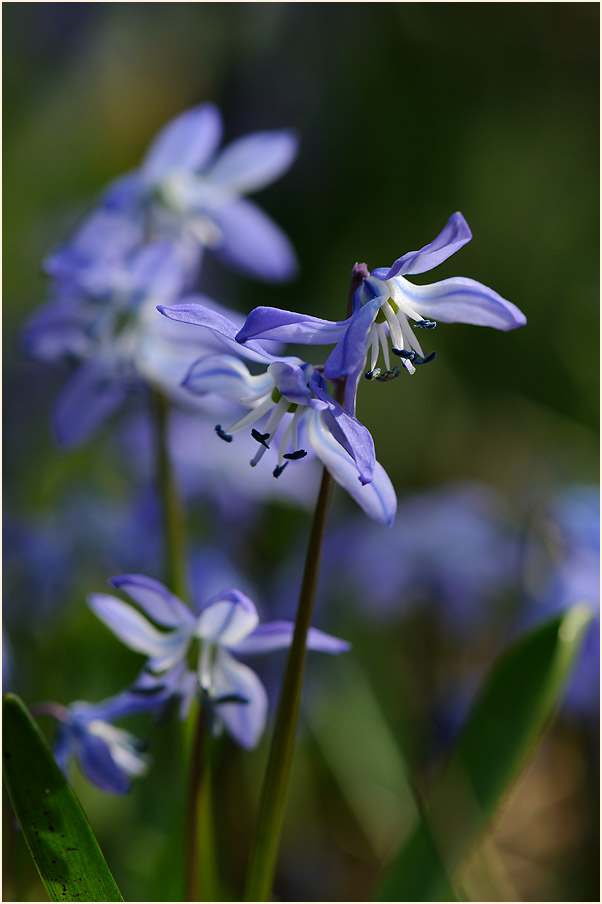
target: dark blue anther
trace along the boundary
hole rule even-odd
[[[232,435],[226,433],[220,425],[215,425],[215,431],[219,437],[223,440],[227,442],[232,442],[233,438]]]
[[[400,370],[396,365],[393,369],[387,370],[381,374],[377,375],[375,379],[379,382],[388,382],[396,378],[400,375]]]
[[[269,449],[269,446],[266,440],[270,437],[270,433],[261,434],[254,428],[252,428],[251,433],[253,438],[267,449]]]
[[[409,351],[404,349],[398,349],[393,347],[392,350],[393,354],[405,360],[413,361],[417,358],[417,354],[414,350]]]
[[[300,449],[291,453],[287,453],[283,455],[283,458],[290,460],[298,460],[304,458],[307,454],[306,450]]]
[[[426,329],[430,330],[434,329],[437,325],[437,321],[425,320],[421,320],[413,324],[413,329]]]
[[[374,369],[364,373],[365,379],[371,381],[378,378],[381,372],[381,368],[374,368]]]
[[[425,357],[415,356],[417,357],[413,359],[413,363],[417,366],[429,363],[437,357],[437,352],[433,351]]]
[[[282,473],[287,466],[289,462],[285,462],[284,464],[280,466],[276,466],[276,467],[273,472],[273,477],[278,478]]]

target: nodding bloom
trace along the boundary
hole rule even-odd
[[[257,191],[280,177],[289,167],[296,156],[298,143],[293,131],[283,130],[254,132],[236,140],[216,155],[222,133],[222,123],[219,111],[212,103],[206,103],[178,115],[162,129],[152,143],[139,169],[117,180],[104,196],[103,202],[107,209],[117,211],[133,223],[141,225],[147,235],[174,238],[199,257],[203,249],[209,249],[227,263],[251,276],[266,280],[280,281],[292,277],[297,267],[295,253],[283,232],[260,208],[242,196]]]
[[[236,658],[286,648],[290,645],[294,626],[291,622],[277,621],[260,624],[255,604],[243,593],[235,588],[222,591],[200,606],[191,609],[156,580],[140,575],[124,575],[111,579],[113,586],[127,594],[150,618],[151,622],[130,605],[115,597],[105,594],[94,594],[89,597],[89,604],[98,617],[130,648],[149,657],[142,675],[131,690],[131,694],[161,704],[170,698],[179,698],[181,717],[185,716],[194,698],[198,695],[208,704],[216,725],[225,727],[235,740],[244,747],[255,747],[264,729],[267,716],[267,694],[256,673]],[[311,627],[306,644],[309,649],[336,654],[346,651],[350,646],[345,642]]]
[[[172,303],[181,297],[190,277],[188,263],[177,244],[163,240],[142,246],[130,246],[129,238],[111,232],[112,217],[100,210],[91,216],[68,244],[59,249],[49,258],[48,269],[53,275],[54,299],[32,315],[26,326],[23,339],[25,351],[33,357],[52,363],[67,363],[74,369],[58,396],[53,409],[53,424],[59,444],[65,448],[80,446],[124,401],[130,391],[149,385],[162,391],[175,401],[192,408],[192,397],[181,389],[181,383],[190,365],[199,355],[220,345],[207,333],[204,341],[176,323],[170,323],[156,312],[158,302]],[[107,232],[112,236],[111,241],[105,241]]]
[[[51,715],[59,722],[59,731],[54,746],[54,754],[58,764],[66,776],[71,761],[75,760],[87,778],[104,791],[117,794],[128,793],[133,778],[144,775],[148,769],[148,759],[144,752],[147,745],[132,734],[111,724],[114,719],[154,707],[154,703],[139,694],[126,692],[97,704],[77,701],[66,707],[53,703],[38,704],[31,708],[34,715]]]
[[[274,339],[303,344],[336,344],[325,364],[324,373],[328,379],[347,378],[345,403],[348,410],[354,412],[357,386],[362,372],[367,380],[386,382],[398,376],[401,367],[413,375],[416,366],[426,364],[435,358],[435,352],[424,353],[415,330],[432,331],[439,322],[458,322],[509,330],[523,325],[527,320],[518,308],[491,289],[472,279],[456,277],[420,287],[413,284],[405,277],[428,271],[444,261],[470,240],[472,235],[464,217],[458,212],[453,214],[438,237],[418,251],[405,253],[388,268],[378,268],[369,272],[365,264],[355,264],[351,276],[359,285],[353,296],[351,316],[347,320],[334,322],[278,309],[259,307],[252,311],[236,337],[239,342],[260,338]],[[392,366],[391,352],[399,361]]]
[[[251,341],[241,345],[236,342],[236,327],[225,317],[199,304],[193,302],[169,307],[160,306],[159,310],[169,318],[209,328],[222,338],[223,344],[237,352],[237,357],[228,354],[205,356],[192,365],[183,385],[192,392],[200,395],[214,393],[229,401],[238,401],[247,412],[228,426],[216,425],[216,434],[227,443],[232,442],[235,432],[249,428],[259,447],[250,464],[256,466],[270,447],[277,444],[278,456],[273,475],[278,478],[290,462],[305,458],[309,451],[315,453],[336,480],[372,519],[388,525],[393,524],[396,508],[396,495],[387,474],[376,460],[373,440],[368,430],[329,395],[322,374],[311,365],[296,358],[277,358],[267,352],[259,343]],[[241,357],[268,365],[264,372],[253,376]]]

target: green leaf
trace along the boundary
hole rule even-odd
[[[376,899],[382,901],[440,901],[454,899],[453,876],[478,842],[491,821],[502,799],[510,790],[527,762],[551,717],[591,619],[588,606],[576,606],[562,616],[549,621],[518,640],[494,664],[481,689],[446,767],[434,783],[420,821],[387,872]]]
[[[3,701],[3,749],[4,777],[13,807],[31,855],[49,896],[52,901],[123,901],[84,813],[40,732],[20,699],[12,694],[7,694]]]

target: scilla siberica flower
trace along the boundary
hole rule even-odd
[[[131,694],[127,691],[97,704],[78,701],[66,707],[53,703],[36,704],[31,711],[36,715],[51,715],[59,722],[59,732],[53,747],[56,761],[67,777],[70,761],[75,760],[86,777],[101,789],[111,793],[123,794],[130,790],[131,779],[145,774],[148,768],[148,760],[144,753],[146,743],[138,739],[132,734],[111,724],[114,719],[137,712],[154,708],[154,702],[138,694]]]
[[[289,241],[277,225],[256,205],[241,196],[261,189],[282,175],[290,166],[297,152],[297,139],[290,130],[280,130],[256,132],[235,140],[216,156],[222,133],[222,123],[219,111],[212,103],[206,103],[180,114],[164,127],[152,143],[139,169],[121,178],[110,187],[103,200],[105,206],[138,224],[143,224],[145,232],[153,237],[164,236],[177,239],[195,256],[206,247],[227,263],[256,278],[277,281],[289,278],[296,270],[296,257]]]
[[[143,675],[131,690],[147,698],[156,690],[158,702],[174,696],[181,699],[180,715],[185,716],[195,696],[200,694],[209,705],[218,724],[222,724],[237,742],[245,747],[254,747],[264,730],[267,716],[267,694],[257,674],[234,657],[267,652],[288,647],[292,638],[293,626],[291,622],[277,621],[260,624],[257,611],[252,601],[242,592],[234,588],[223,591],[193,611],[159,582],[141,575],[125,575],[111,579],[113,585],[127,594],[155,623],[169,630],[161,631],[130,605],[113,596],[102,594],[90,595],[89,604],[98,617],[129,647],[149,657]],[[311,627],[307,642],[308,648],[334,654],[346,651],[350,647],[347,643]]]
[[[395,492],[385,471],[376,460],[373,440],[368,430],[328,394],[323,376],[312,365],[295,358],[278,358],[268,353],[258,342],[236,343],[236,326],[220,314],[192,301],[170,307],[160,306],[159,310],[169,318],[205,327],[215,332],[226,346],[237,352],[237,356],[227,355],[205,356],[192,365],[183,385],[197,394],[215,393],[230,401],[238,401],[248,412],[226,427],[218,424],[215,429],[221,439],[229,443],[237,431],[249,428],[259,447],[250,464],[255,467],[270,447],[281,424],[287,422],[277,441],[278,457],[273,473],[278,478],[290,462],[304,458],[308,451],[301,444],[306,443],[339,483],[372,519],[388,525],[393,524],[396,508]],[[268,365],[266,372],[252,375],[240,357]],[[252,426],[266,419],[261,429]]]
[[[325,364],[324,375],[332,380],[346,377],[346,408],[354,412],[357,386],[362,372],[368,380],[387,381],[399,375],[399,366],[391,366],[390,349],[409,373],[415,373],[415,367],[434,360],[435,352],[425,354],[413,329],[433,330],[438,322],[460,322],[509,330],[524,325],[526,319],[520,310],[491,289],[472,279],[456,277],[424,286],[415,286],[405,276],[426,272],[443,262],[471,239],[471,232],[462,214],[454,213],[438,237],[418,251],[408,253],[397,259],[391,267],[368,271],[365,264],[355,264],[353,277],[361,282],[353,297],[353,312],[347,320],[334,322],[278,309],[260,307],[251,312],[236,338],[242,343],[254,338],[268,338],[304,344],[337,344]],[[379,364],[382,355],[385,371]]]

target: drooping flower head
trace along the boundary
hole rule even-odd
[[[267,694],[257,674],[235,657],[267,652],[288,647],[292,639],[293,623],[277,621],[260,624],[257,611],[252,601],[237,588],[224,590],[193,610],[186,605],[158,581],[141,575],[125,575],[111,579],[111,584],[124,592],[152,619],[153,624],[134,607],[111,595],[94,593],[88,600],[91,608],[122,642],[132,649],[149,657],[142,675],[130,691],[159,705],[170,699],[179,698],[181,717],[185,716],[194,698],[200,695],[209,706],[218,725],[223,725],[236,741],[244,747],[253,747],[261,736],[267,719]],[[337,653],[347,650],[349,644],[313,628],[308,633],[308,649]]]
[[[123,794],[129,791],[132,779],[143,775],[147,772],[149,763],[145,754],[146,744],[128,731],[114,726],[112,720],[155,707],[154,702],[137,694],[126,692],[97,704],[77,701],[66,707],[53,703],[36,704],[31,711],[37,715],[50,715],[58,720],[59,730],[54,746],[54,755],[62,771],[68,776],[70,761],[76,761],[84,775],[93,783],[103,790],[115,794]]]
[[[227,400],[239,402],[247,412],[228,425],[216,424],[216,433],[223,441],[232,442],[234,434],[248,428],[259,447],[250,464],[256,466],[273,443],[278,446],[278,456],[273,475],[278,478],[290,462],[305,458],[309,451],[315,453],[335,479],[374,520],[390,525],[394,519],[396,507],[395,493],[387,474],[376,460],[373,440],[368,430],[328,394],[325,380],[319,370],[297,358],[278,358],[270,354],[257,342],[237,343],[235,338],[237,330],[231,321],[198,303],[191,302],[170,307],[160,306],[159,310],[169,318],[207,328],[220,336],[225,346],[237,352],[237,357],[229,354],[206,356],[192,365],[183,385],[195,394],[215,393]],[[241,358],[268,365],[264,372],[253,375]]]
[[[400,367],[391,363],[390,351],[397,358],[402,368],[412,374],[417,366],[433,361],[435,353],[424,353],[414,330],[432,331],[441,322],[460,322],[508,330],[524,325],[526,319],[518,308],[491,289],[472,279],[456,277],[425,286],[415,286],[405,277],[428,271],[444,261],[471,239],[471,232],[462,214],[454,213],[438,237],[418,251],[405,253],[388,268],[378,268],[369,272],[365,264],[355,264],[353,277],[360,283],[353,296],[351,316],[347,320],[333,322],[311,316],[261,306],[252,311],[236,338],[244,343],[251,339],[266,338],[304,344],[336,344],[325,365],[324,374],[329,379],[347,378],[345,403],[348,410],[354,412],[357,387],[362,372],[368,380],[387,381],[400,375]]]

